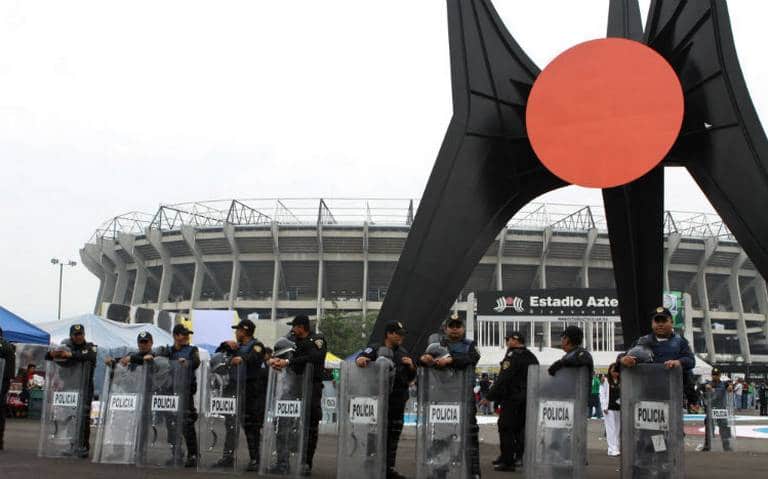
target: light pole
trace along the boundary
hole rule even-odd
[[[57,258],[53,258],[50,260],[52,265],[59,265],[59,283],[58,306],[58,319],[61,320],[61,309],[62,295],[63,273],[63,269],[64,265],[73,267],[77,265],[76,261],[67,260],[65,263]]]

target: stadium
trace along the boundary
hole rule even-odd
[[[100,281],[94,312],[104,312],[105,303],[127,305],[137,309],[183,313],[198,309],[234,309],[243,317],[257,312],[259,319],[277,319],[301,313],[320,318],[327,309],[366,313],[379,311],[418,206],[418,199],[289,199],[222,200],[163,205],[153,214],[134,212],[114,217],[99,227],[79,253],[84,264]],[[768,369],[768,293],[766,283],[716,214],[665,212],[664,289],[681,293],[686,334],[699,357],[729,370],[761,375]],[[470,319],[469,325],[482,348],[500,348],[502,323],[476,316],[476,297],[483,292],[585,288],[601,290],[615,289],[609,244],[602,207],[531,203],[513,218],[485,254],[457,299],[453,309]],[[610,351],[623,344],[617,315],[586,324],[591,349]],[[557,344],[560,324],[530,322],[527,332],[539,338],[545,347]],[[157,319],[137,319],[133,313],[124,320],[157,323]]]

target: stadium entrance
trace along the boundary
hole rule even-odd
[[[553,289],[486,291],[478,293],[478,310],[476,338],[480,347],[504,347],[504,334],[508,328],[523,332],[531,346],[550,347],[559,344],[560,333],[569,325],[577,325],[585,332],[585,346],[592,351],[614,351],[617,343],[622,344],[618,299],[616,291],[611,289]]]

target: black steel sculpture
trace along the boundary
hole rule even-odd
[[[454,113],[372,335],[379,338],[386,320],[401,320],[409,327],[408,345],[415,348],[423,346],[428,335],[437,329],[482,256],[511,217],[532,199],[567,184],[547,170],[534,153],[526,133],[525,112],[528,95],[540,71],[505,29],[490,0],[448,0],[448,13]],[[676,142],[659,167],[629,184],[603,190],[625,343],[649,331],[648,312],[659,303],[662,291],[663,223],[663,167],[680,166],[687,168],[764,278],[768,273],[768,215],[763,211],[768,204],[768,143],[739,68],[725,0],[653,0],[643,34],[637,0],[610,0],[608,35],[640,41],[657,51],[672,66],[682,86],[685,103],[683,125]]]

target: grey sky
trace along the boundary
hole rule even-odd
[[[0,304],[33,321],[55,320],[58,275],[49,261],[52,256],[79,260],[77,251],[106,218],[134,210],[153,212],[160,203],[239,197],[420,197],[451,115],[445,2],[441,0],[335,1],[74,1],[1,1],[0,6],[0,153],[3,164],[0,221]],[[513,35],[541,68],[563,50],[579,42],[604,37],[608,1],[496,1],[496,6]],[[735,0],[729,4],[740,61],[759,113],[768,111],[768,65],[763,54],[766,2]],[[64,317],[92,310],[98,282],[82,265],[65,271]],[[667,208],[676,210],[707,211],[712,209],[684,171],[668,173]],[[600,204],[600,191],[569,188],[542,197],[545,201]]]

